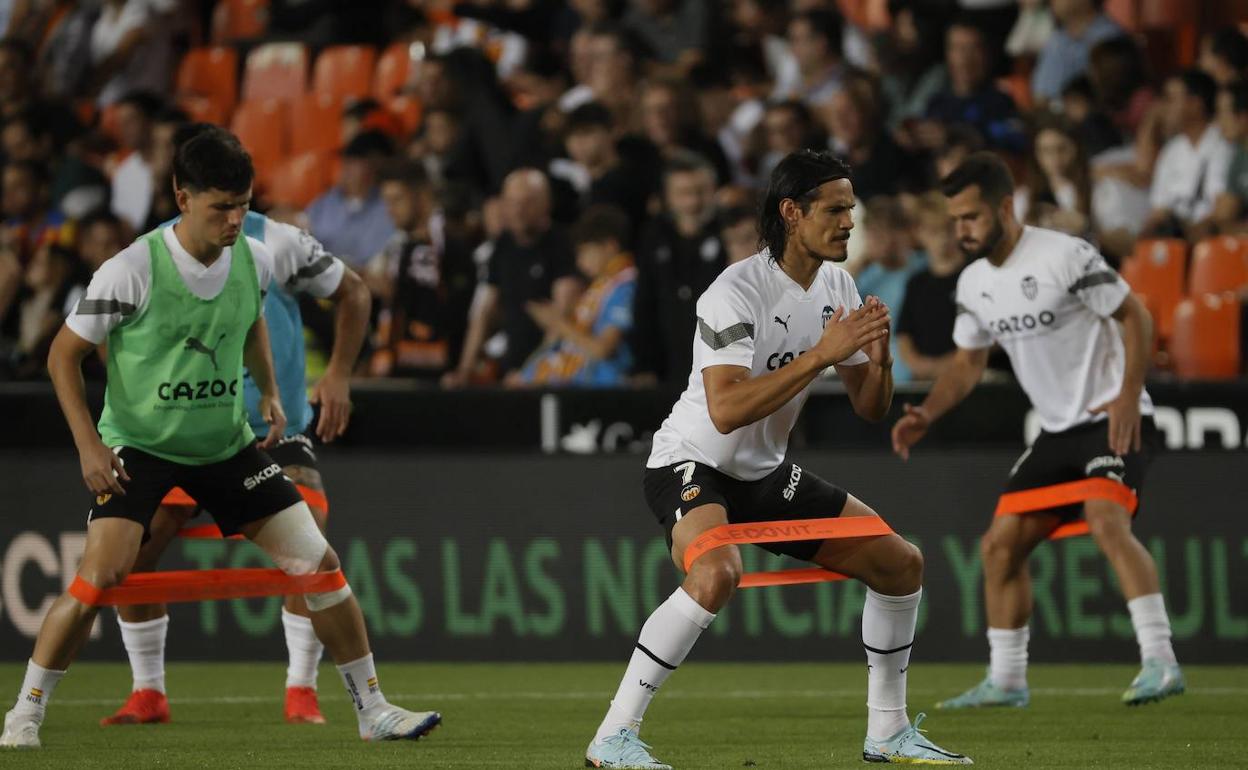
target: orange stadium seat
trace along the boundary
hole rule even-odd
[[[1034,106],[1030,86],[1030,79],[1026,74],[1016,73],[996,80],[996,85],[999,90],[1010,96],[1019,110],[1028,111]]]
[[[253,50],[247,55],[242,91],[243,100],[274,99],[292,101],[305,93],[307,88],[308,52],[306,47],[299,43],[268,43]]]
[[[187,113],[191,120],[197,122],[203,122],[224,125],[229,121],[230,113],[224,110],[219,102],[208,97],[200,96],[178,96],[176,100],[177,106]]]
[[[377,61],[373,82],[373,96],[379,101],[383,102],[399,94],[406,84],[409,74],[411,62],[411,42],[398,42],[387,47]]]
[[[288,119],[287,104],[277,99],[243,101],[234,114],[230,127],[251,155],[256,169],[257,180],[261,188],[269,183],[276,168],[287,155]]]
[[[217,117],[209,122],[220,123],[227,119],[237,102],[238,52],[230,47],[217,46],[191,49],[182,59],[178,68],[175,92],[178,100],[193,98],[207,100],[213,103],[211,114]]]
[[[1229,293],[1187,298],[1179,303],[1174,312],[1174,329],[1170,347],[1170,353],[1175,372],[1179,377],[1189,379],[1228,379],[1238,376],[1240,368],[1240,305],[1235,295]]]
[[[341,99],[356,99],[366,97],[371,93],[374,68],[377,55],[375,49],[367,46],[344,46],[329,46],[317,57],[314,67],[312,90],[316,93],[333,95]]]
[[[280,164],[274,172],[268,195],[273,204],[292,206],[302,209],[306,207],[331,185],[329,173],[331,165],[324,153],[309,152],[292,156]]]
[[[1189,280],[1189,294],[1194,297],[1209,293],[1220,293],[1226,291],[1236,291],[1248,285],[1248,237],[1218,236],[1201,241],[1194,249]]]
[[[314,92],[305,95],[290,104],[290,132],[289,151],[295,156],[311,152],[328,152],[338,150],[341,143],[342,102],[332,95]]]
[[[217,4],[212,17],[212,37],[214,42],[221,43],[260,37],[267,30],[269,0],[221,0]]]
[[[420,126],[422,117],[422,106],[419,100],[413,96],[407,95],[399,95],[392,98],[386,105],[387,109],[400,119],[405,134],[409,135],[414,134]]]
[[[1184,241],[1176,239],[1140,239],[1136,244],[1133,255],[1124,261],[1121,274],[1133,290],[1147,298],[1146,304],[1153,312],[1158,332],[1163,339],[1169,339],[1173,324],[1174,309],[1185,293],[1186,252],[1187,246]]]

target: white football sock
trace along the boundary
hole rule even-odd
[[[668,599],[653,612],[643,626],[628,666],[610,707],[594,738],[595,742],[617,733],[622,727],[638,730],[645,711],[660,686],[683,661],[700,635],[716,616],[702,607],[682,588],[678,588]]]
[[[862,617],[862,638],[868,662],[868,715],[867,736],[879,740],[890,738],[910,725],[906,708],[906,682],[922,590],[903,596],[887,596],[868,589]]]
[[[18,698],[13,711],[19,714],[33,718],[37,723],[42,723],[46,711],[46,707],[57,685],[66,672],[46,669],[30,660]]]
[[[373,717],[388,705],[379,685],[372,653],[363,657],[337,667],[348,693],[356,707],[362,737],[366,733],[366,727]]]
[[[989,674],[991,682],[998,687],[1007,690],[1024,689],[1027,685],[1026,676],[1028,659],[1029,626],[1024,626],[1018,629],[1006,629],[988,628],[987,635],[990,646],[990,663]]]
[[[1170,664],[1178,663],[1171,642],[1171,628],[1162,593],[1136,597],[1127,604],[1140,648],[1142,660],[1157,659]]]
[[[317,638],[310,619],[291,612],[282,607],[282,620],[289,657],[286,681],[286,688],[301,687],[316,688],[318,667],[324,648],[322,643]]]
[[[118,619],[122,638],[131,666],[133,679],[132,690],[147,689],[165,693],[165,650],[169,617],[166,615],[149,621],[133,623]]]

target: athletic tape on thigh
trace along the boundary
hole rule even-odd
[[[183,527],[178,533],[178,537],[198,539],[224,539],[223,533],[215,523],[204,524]],[[295,484],[304,500],[308,505],[328,513],[328,501],[325,493],[303,485]],[[198,505],[195,501],[179,488],[175,488],[161,502],[165,505]],[[234,534],[227,539],[244,540],[244,535]],[[181,503],[182,498],[189,502]],[[175,499],[180,502],[169,502]]]
[[[695,561],[707,552],[724,545],[872,537],[894,534],[893,530],[878,516],[854,517],[780,521],[722,525],[708,530],[695,539],[685,550],[684,567],[686,574]],[[804,568],[787,570],[743,574],[737,587],[743,588],[823,582],[847,579],[847,576],[820,568]]]
[[[1016,515],[1047,510],[1084,502],[1094,499],[1104,499],[1121,505],[1134,517],[1138,508],[1138,499],[1135,492],[1122,483],[1106,478],[1095,477],[1083,480],[1001,494],[994,516]],[[1089,527],[1086,521],[1080,520],[1059,525],[1047,538],[1053,540],[1088,534]]]
[[[108,606],[196,601],[334,592],[348,585],[341,570],[297,576],[287,575],[278,569],[249,568],[237,569],[188,570],[133,574],[116,587],[101,590],[77,575],[68,590],[71,596],[85,604],[93,606]]]

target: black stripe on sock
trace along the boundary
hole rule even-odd
[[[676,670],[677,666],[672,665],[661,659],[639,642],[635,644],[636,649],[641,651],[659,665],[669,670]]]
[[[903,651],[912,647],[914,643],[912,640],[912,642],[897,648],[889,650],[883,650],[872,647],[864,643],[863,645],[866,650],[877,654],[886,655]]]

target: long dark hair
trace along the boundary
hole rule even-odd
[[[810,204],[817,197],[819,187],[830,181],[850,178],[850,169],[847,164],[829,152],[805,149],[790,154],[780,161],[771,174],[769,185],[759,216],[760,247],[768,249],[771,258],[778,263],[783,261],[788,233],[788,228],[780,213],[780,204],[785,199],[792,199],[805,214]]]
[[[1060,116],[1042,113],[1036,119],[1031,132],[1030,151],[1027,164],[1028,209],[1022,220],[1029,224],[1037,224],[1038,205],[1046,203],[1057,205],[1057,193],[1038,162],[1037,151],[1039,136],[1046,131],[1053,131],[1062,135],[1074,148],[1074,155],[1070,167],[1061,171],[1076,190],[1076,210],[1085,216],[1091,216],[1091,177],[1089,163],[1084,145],[1068,120]]]

